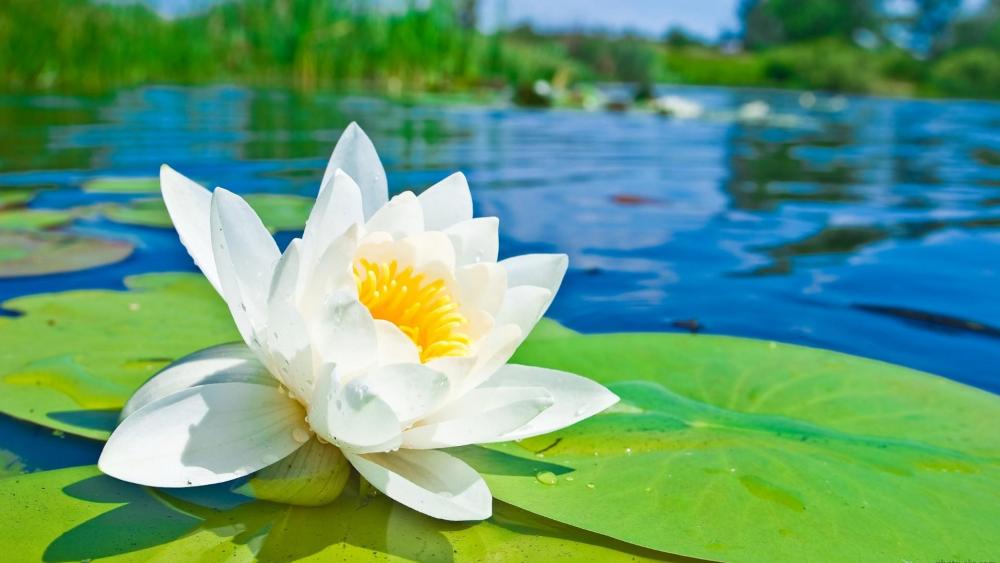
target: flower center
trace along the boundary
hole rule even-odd
[[[415,273],[410,266],[401,270],[395,260],[385,263],[360,259],[355,263],[353,272],[357,283],[359,299],[369,310],[374,318],[392,322],[417,345],[422,363],[445,356],[462,356],[468,354],[470,342],[465,330],[469,322],[461,313],[444,280],[427,278],[424,274]]]

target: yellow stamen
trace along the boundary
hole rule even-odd
[[[441,357],[466,355],[469,351],[470,339],[466,332],[468,321],[462,314],[456,301],[452,296],[443,280],[426,280],[426,275],[415,273],[411,266],[400,270],[398,263],[394,260],[388,263],[376,263],[360,258],[355,264],[354,271],[360,301],[368,308],[374,318],[392,322],[416,344],[422,363]]]

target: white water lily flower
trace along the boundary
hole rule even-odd
[[[404,505],[439,519],[476,520],[491,516],[492,495],[481,477],[468,465],[439,448],[506,441],[548,433],[595,414],[616,402],[618,397],[588,379],[555,370],[507,364],[508,359],[548,308],[568,266],[566,255],[527,254],[498,262],[497,218],[472,218],[472,199],[464,175],[456,173],[417,196],[407,191],[388,200],[384,170],[368,137],[352,123],[335,148],[301,239],[294,239],[283,253],[246,201],[220,187],[211,193],[165,165],[161,170],[162,193],[181,240],[206,277],[226,301],[244,343],[211,348],[173,363],[138,390],[123,410],[123,420],[103,450],[98,466],[110,476],[149,486],[178,487],[213,484],[238,478],[276,463],[315,438],[336,447],[371,485]]]

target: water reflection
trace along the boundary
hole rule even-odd
[[[978,102],[939,102],[859,98],[824,100],[804,109],[796,93],[665,87],[661,93],[691,98],[706,109],[701,118],[680,120],[635,113],[544,112],[485,107],[407,106],[371,98],[265,90],[157,87],[124,91],[104,98],[0,97],[0,187],[46,186],[32,206],[70,207],[130,196],[80,193],[80,183],[97,175],[152,175],[163,161],[190,175],[241,192],[273,192],[313,195],[331,147],[348,120],[359,120],[380,148],[393,191],[426,186],[459,168],[469,176],[479,214],[501,217],[503,254],[558,251],[571,254],[571,272],[550,314],[579,330],[699,330],[781,340],[841,350],[921,368],[998,392],[1000,381],[988,368],[999,359],[992,331],[973,328],[1000,326],[1000,300],[995,299],[1000,217],[1000,105]],[[0,297],[74,287],[115,286],[126,273],[188,267],[189,259],[170,232],[82,220],[76,227],[141,243],[129,262],[80,274],[0,282]],[[743,122],[733,119],[739,108],[758,99],[770,107],[768,117]]]

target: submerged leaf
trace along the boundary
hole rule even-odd
[[[0,230],[0,278],[20,277],[78,271],[119,262],[131,255],[134,247],[130,242],[57,232]]]
[[[0,479],[0,505],[5,507],[5,525],[0,528],[0,553],[15,554],[23,561],[72,561],[105,559],[113,561],[209,561],[376,560],[481,561],[485,559],[559,561],[631,561],[654,560],[679,561],[683,559],[633,546],[547,520],[498,502],[492,519],[472,525],[438,521],[415,512],[381,496],[370,498],[358,496],[358,480],[351,481],[334,503],[319,507],[298,507],[258,501],[241,501],[217,488],[174,491],[169,495],[102,476],[95,467],[79,467]]]
[[[70,223],[76,217],[76,213],[72,210],[38,209],[10,209],[8,210],[0,210],[0,229],[7,230],[36,230],[52,228]]]
[[[708,336],[650,334],[581,336],[525,343],[514,361],[581,373],[608,385],[623,400],[603,414],[552,434],[497,446],[456,452],[483,473],[495,497],[546,517],[643,546],[708,559],[742,561],[809,560],[839,561],[880,560],[987,560],[1000,550],[1000,436],[995,427],[1000,414],[1000,397],[924,373],[843,354],[760,341]]]
[[[0,478],[5,477],[19,475],[27,472],[27,469],[21,459],[14,453],[6,449],[0,448]]]
[[[95,178],[87,181],[82,185],[82,189],[86,192],[97,193],[158,193],[160,189],[160,181],[158,177],[117,177],[109,176]]]

